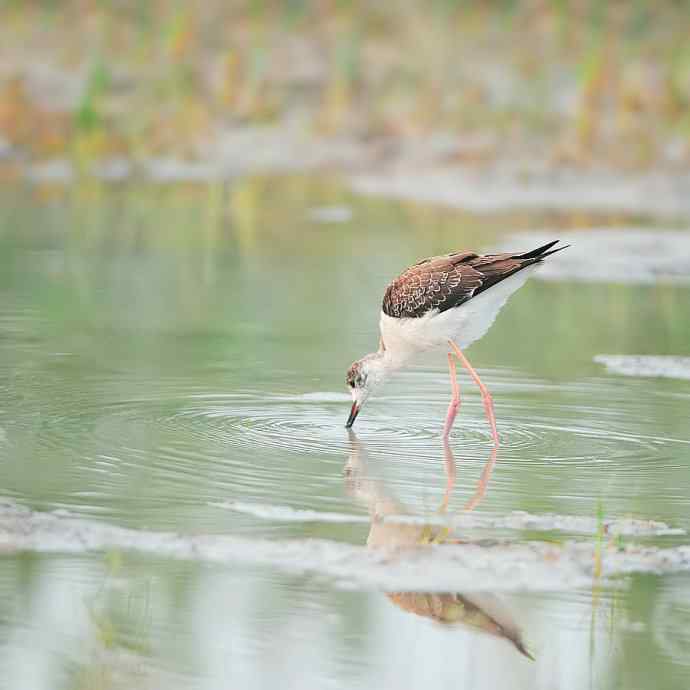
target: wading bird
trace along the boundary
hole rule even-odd
[[[557,240],[528,252],[479,255],[471,251],[461,251],[425,259],[408,268],[385,289],[380,318],[380,345],[378,351],[367,355],[353,363],[347,373],[347,384],[350,388],[353,401],[346,427],[351,428],[362,407],[371,394],[391,373],[404,367],[416,354],[447,347],[452,393],[442,435],[447,439],[460,404],[455,358],[463,365],[480,389],[495,446],[499,443],[491,396],[477,373],[461,351],[484,335],[509,297],[519,288],[542,260],[568,246],[553,248]]]

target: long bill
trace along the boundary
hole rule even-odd
[[[349,416],[345,426],[348,429],[352,427],[358,414],[360,410],[360,406],[355,402],[353,402]]]

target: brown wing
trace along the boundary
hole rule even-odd
[[[457,252],[424,260],[410,267],[391,283],[385,292],[382,307],[383,312],[389,316],[398,318],[419,317],[436,308],[441,312],[460,305],[523,268],[541,260],[546,256],[565,247],[547,252],[557,241],[529,252],[521,254],[508,253],[488,255],[479,255],[473,252]]]

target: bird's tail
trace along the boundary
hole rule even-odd
[[[546,257],[569,247],[571,245],[564,245],[554,249],[550,249],[559,242],[559,240],[555,240],[528,252],[522,254],[512,255],[514,259],[539,261]]]

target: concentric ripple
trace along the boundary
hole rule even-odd
[[[69,508],[107,514],[115,506],[145,506],[147,510],[169,510],[171,505],[193,507],[228,499],[329,509],[335,491],[342,494],[341,470],[356,443],[343,428],[350,396],[337,392],[280,393],[260,388],[213,393],[203,382],[192,383],[184,376],[149,380],[120,372],[83,378],[71,389],[58,374],[71,365],[68,358],[59,359],[54,378],[5,382],[6,395],[13,400],[13,417],[0,420],[4,435],[0,454],[12,454],[19,466],[30,463],[42,483],[40,506]],[[493,509],[514,510],[516,497],[532,496],[540,481],[561,499],[576,503],[602,494],[622,506],[639,494],[641,485],[667,494],[666,506],[685,505],[685,497],[668,491],[668,478],[685,470],[677,452],[687,452],[688,441],[678,435],[672,423],[661,427],[657,420],[678,414],[677,390],[657,391],[655,382],[599,378],[564,384],[527,378],[508,369],[486,373],[492,384],[501,443],[490,492],[499,502]],[[438,488],[444,453],[440,434],[447,403],[447,376],[436,371],[410,370],[366,406],[356,424],[358,448],[396,473],[398,484],[418,493]],[[466,384],[451,441],[452,452],[468,478],[467,491],[482,469],[492,444],[480,397]],[[25,482],[4,481],[16,498],[29,499],[36,486],[33,473]],[[64,470],[56,475],[49,470],[62,457]],[[656,418],[649,415],[649,399],[652,394]],[[338,497],[334,507],[341,511],[346,504]],[[555,511],[555,503],[543,507]]]
[[[635,410],[636,395],[626,401],[627,408],[591,405],[592,398],[604,401],[621,395],[616,383],[605,380],[591,380],[587,385],[541,386],[540,405],[535,405],[535,399],[515,394],[521,390],[520,379],[509,382],[511,390],[495,396],[501,442],[500,455],[504,460],[528,458],[541,464],[574,463],[585,465],[635,458],[641,454],[656,453],[665,446],[688,445],[687,440],[659,433],[649,419],[649,428],[644,428],[645,416]],[[196,396],[187,400],[171,417],[158,419],[155,423],[171,428],[200,443],[221,442],[229,447],[251,450],[268,449],[299,454],[331,455],[349,451],[350,445],[343,424],[349,405],[349,396],[333,393],[296,395],[280,395],[257,391],[248,391],[241,394]],[[414,397],[406,392],[405,381],[398,386],[402,394],[391,393],[368,404],[358,419],[356,430],[369,455],[438,459],[441,429],[446,407],[442,386],[434,386],[433,374],[424,388],[416,387]],[[454,450],[465,455],[483,457],[490,443],[490,433],[478,395],[464,400],[452,437]],[[525,381],[524,389],[529,390],[535,382]],[[655,404],[664,406],[664,399],[656,399]],[[558,397],[558,403],[549,402],[549,397]]]

